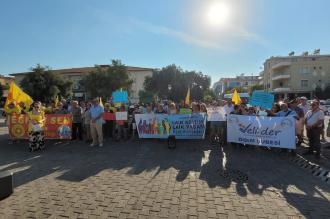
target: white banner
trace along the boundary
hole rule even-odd
[[[226,121],[226,115],[225,111],[223,107],[208,107],[207,110],[207,120],[210,121]]]
[[[296,148],[295,139],[295,119],[291,117],[274,117],[252,116],[246,116],[229,114],[228,116],[227,131],[227,141],[231,142],[254,145],[262,146],[283,148],[294,149]]]

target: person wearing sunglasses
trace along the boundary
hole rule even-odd
[[[34,102],[32,110],[28,112],[29,124],[29,148],[30,152],[37,150],[42,150],[45,148],[44,135],[44,128],[45,116],[44,112],[41,107],[41,102],[37,101],[38,102]]]
[[[322,129],[322,125],[324,121],[324,113],[320,110],[318,101],[314,100],[311,104],[311,110],[308,111],[305,116],[305,123],[307,132],[307,136],[309,140],[309,150],[303,155],[312,154],[316,151],[316,155],[315,153],[316,158],[320,158],[321,150],[320,136],[321,134]]]

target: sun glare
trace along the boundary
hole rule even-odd
[[[221,2],[219,2],[214,4],[209,7],[207,13],[207,17],[208,23],[214,26],[222,26],[226,24],[228,20],[230,13],[230,11],[229,6]]]

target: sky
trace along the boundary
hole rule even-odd
[[[161,68],[173,63],[185,70],[195,70],[211,76],[212,84],[222,77],[234,77],[239,74],[256,75],[262,70],[263,62],[271,56],[284,56],[294,50],[298,55],[305,51],[311,52],[315,49],[321,49],[321,54],[330,54],[330,1],[325,0],[165,0],[57,0],[0,0],[0,74],[7,74],[27,71],[38,63],[49,66],[53,69],[94,66],[96,64],[110,64],[112,59],[120,59],[124,65],[142,67]]]

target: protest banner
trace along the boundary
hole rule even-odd
[[[70,114],[57,115],[53,114],[45,114],[45,139],[71,139],[71,135],[72,117]],[[10,114],[9,129],[9,133],[12,139],[28,139],[29,135],[28,130],[29,124],[29,120],[27,114]]]
[[[294,149],[296,148],[295,139],[295,119],[292,117],[273,117],[253,116],[249,116],[237,115],[229,114],[228,116],[227,131],[227,141],[230,142],[262,146],[283,148]]]
[[[274,95],[266,92],[254,91],[250,100],[249,104],[253,106],[259,106],[265,109],[271,109],[274,102]]]
[[[226,121],[226,115],[225,111],[223,107],[211,107],[207,108],[207,120],[210,121]]]
[[[203,139],[205,135],[206,118],[206,114],[195,114],[177,115],[155,114],[136,114],[135,117],[139,138],[168,138],[169,135],[174,136],[178,139]]]
[[[105,112],[104,112],[102,116],[105,121],[111,121],[116,120],[116,118],[115,113]]]
[[[126,91],[116,91],[112,93],[113,103],[128,103],[128,92]]]
[[[12,114],[8,116],[9,122],[9,134],[12,139],[28,139],[29,134],[28,133],[28,126],[29,120],[27,115],[25,114]]]
[[[178,139],[204,139],[205,135],[206,119],[206,114],[202,113],[197,113],[199,114],[174,115],[170,115],[169,118],[171,129],[170,135],[174,136]]]
[[[168,138],[168,137],[170,133],[170,125],[168,121],[168,115],[164,114],[136,114],[135,117],[139,138]]]
[[[48,114],[44,117],[46,118],[45,125],[45,138],[48,139],[71,139],[72,125],[72,116],[69,114]]]
[[[180,108],[179,114],[191,114],[192,112],[193,111],[189,108]]]

